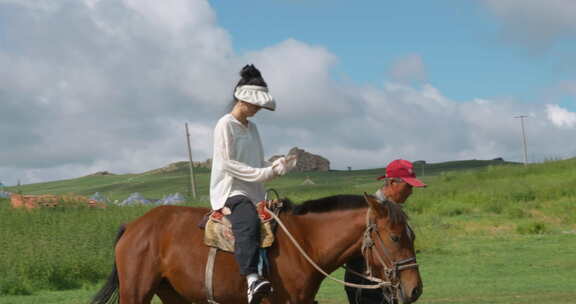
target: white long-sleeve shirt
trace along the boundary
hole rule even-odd
[[[243,195],[248,197],[252,202],[257,203],[265,198],[264,182],[275,177],[272,166],[266,166],[262,143],[256,125],[250,121],[246,127],[231,114],[226,114],[217,122],[214,132],[214,141],[212,167],[210,185],[210,198],[212,209],[217,210],[223,207],[227,198],[236,195]]]

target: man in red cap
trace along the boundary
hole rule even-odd
[[[416,177],[412,163],[406,160],[398,159],[391,162],[386,169],[386,174],[377,178],[379,180],[384,180],[384,184],[375,194],[376,197],[381,200],[387,200],[401,204],[405,202],[411,194],[413,187],[426,187],[426,185]]]
[[[388,164],[385,175],[378,177],[378,180],[384,180],[384,185],[373,194],[379,201],[390,201],[399,204],[405,203],[408,198],[412,193],[412,187],[426,187],[426,185],[416,177],[412,163],[406,160],[401,159],[397,159]],[[383,304],[388,303],[387,297],[382,290],[376,289],[360,289],[349,287],[345,287],[348,298],[350,304]],[[359,273],[363,273],[365,269],[365,262],[363,257],[359,257],[347,263],[347,268]],[[351,271],[346,271],[345,276],[345,281],[350,283],[363,284],[371,284],[371,282],[355,275]],[[409,234],[413,235],[412,230]]]

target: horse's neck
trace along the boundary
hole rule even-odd
[[[343,210],[331,212],[319,213],[314,213],[298,216],[291,216],[290,219],[293,227],[297,227],[296,232],[303,248],[309,255],[321,268],[329,273],[333,271],[345,263],[360,252],[362,240],[362,235],[366,226],[366,207],[361,209]]]

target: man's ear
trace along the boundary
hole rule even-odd
[[[366,193],[364,193],[364,197],[369,206],[370,209],[373,210],[376,215],[380,217],[384,216],[384,211],[380,203],[372,196],[371,196]]]

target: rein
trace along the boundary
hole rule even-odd
[[[372,220],[369,207],[366,216],[366,228],[363,234],[362,253],[365,258],[368,275],[361,274],[346,268],[354,274],[377,284],[358,284],[346,282],[336,278],[327,273],[316,264],[301,247],[277,215],[266,207],[266,209],[272,216],[304,258],[317,270],[327,278],[346,286],[355,288],[366,289],[370,289],[387,288],[395,291],[399,291],[399,272],[405,269],[418,267],[415,257],[408,258],[398,261],[393,261],[390,257],[389,251],[385,247],[382,239],[377,229],[377,225]],[[373,276],[370,264],[366,256],[367,251],[371,253],[375,251],[377,259],[383,267],[388,280],[384,280]],[[375,243],[371,236],[375,232],[380,245],[383,249],[384,254],[393,266],[388,267],[379,253],[378,250],[373,250]]]
[[[336,278],[327,273],[322,269],[311,259],[294,238],[284,224],[276,214],[267,209],[270,213],[295,246],[310,264],[317,270],[326,277],[330,279],[346,286],[357,288],[370,289],[374,289],[381,288],[385,286],[390,286],[392,283],[376,278],[371,278],[369,279],[376,282],[379,284],[373,285],[368,285],[349,283]]]

